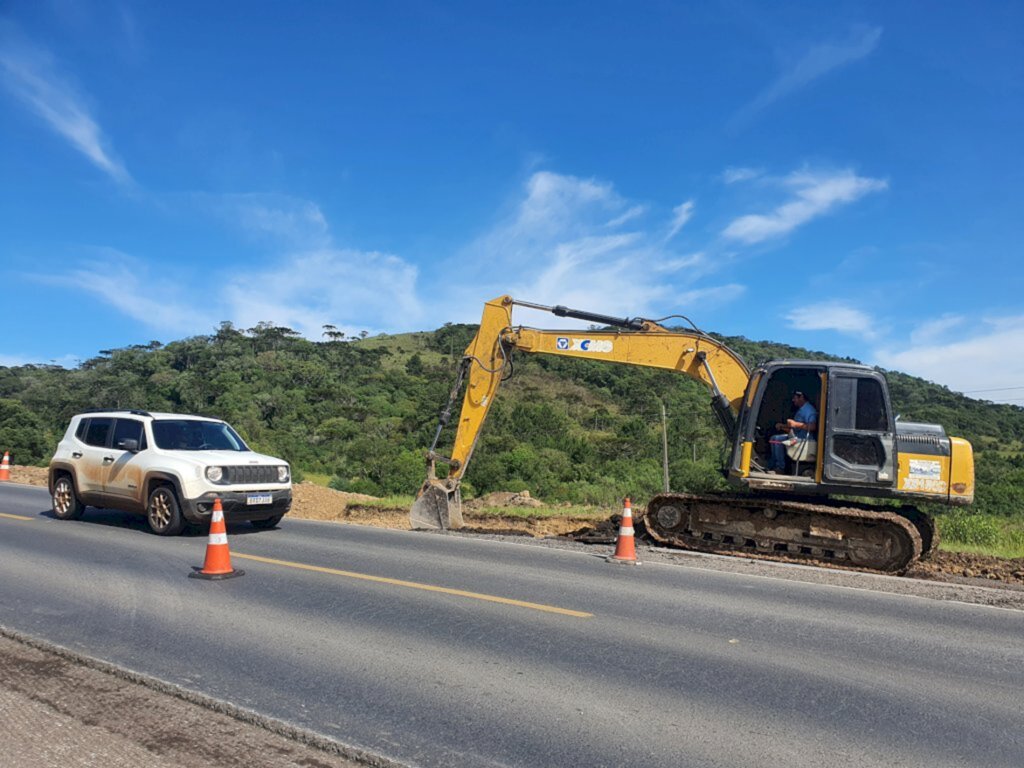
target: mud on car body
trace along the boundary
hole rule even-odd
[[[74,416],[49,465],[49,483],[55,516],[61,519],[80,518],[86,506],[144,513],[151,529],[159,535],[177,535],[188,523],[203,524],[210,519],[214,499],[219,497],[228,521],[247,520],[258,528],[273,528],[290,509],[292,501],[290,465],[277,458],[253,452],[227,422],[198,416],[130,410],[113,410],[82,413]]]

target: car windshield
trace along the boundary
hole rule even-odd
[[[245,443],[229,425],[223,422],[204,421],[193,419],[177,419],[173,420],[155,420],[152,424],[154,440],[159,448],[167,450],[213,450],[246,451],[250,450]]]

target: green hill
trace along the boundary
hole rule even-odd
[[[226,418],[258,449],[287,458],[297,470],[331,475],[337,488],[376,494],[412,494],[424,478],[423,456],[454,377],[458,356],[475,330],[473,326],[451,324],[432,332],[312,342],[287,329],[264,324],[242,331],[225,322],[213,335],[106,351],[73,371],[54,366],[0,367],[0,446],[22,463],[46,463],[72,414],[87,408],[136,408],[196,413]],[[553,357],[517,355],[514,378],[504,384],[469,470],[467,493],[526,488],[547,501],[612,504],[626,494],[642,500],[661,488],[660,401],[668,407],[672,486],[676,490],[707,490],[724,486],[718,470],[722,456],[721,438],[702,385],[672,373]],[[952,434],[969,438],[977,449],[977,512],[1024,517],[1024,408],[973,400],[921,379],[894,372],[888,374],[896,409],[904,419],[939,422]],[[824,353],[728,336],[724,340],[752,364],[775,357],[826,358]]]

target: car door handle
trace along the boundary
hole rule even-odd
[[[106,463],[111,463],[115,460],[113,456],[105,456],[103,459],[103,463],[108,464]]]
[[[80,452],[74,452],[71,454],[72,458],[77,459],[81,458],[83,454]]]

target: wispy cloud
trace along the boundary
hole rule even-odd
[[[942,382],[954,390],[967,393],[973,397],[1022,404],[1024,396],[1024,314],[986,319],[970,325],[970,333],[963,334],[955,340],[939,343],[913,343],[902,346],[890,344],[874,353],[877,362],[887,368],[896,369],[934,381]],[[949,318],[938,318],[935,322],[940,325],[947,322]]]
[[[37,280],[94,295],[124,314],[152,328],[168,332],[193,333],[213,328],[215,323],[224,318],[205,308],[216,302],[201,302],[195,297],[194,293],[174,286],[189,286],[189,281],[165,267],[156,272],[140,259],[112,248],[102,247],[90,249],[94,256],[76,268],[59,275],[35,275]]]
[[[479,298],[506,293],[541,303],[573,305],[612,313],[641,314],[679,306],[680,298],[706,308],[734,299],[742,290],[742,285],[703,285],[715,265],[701,253],[680,254],[672,248],[664,232],[678,232],[692,215],[695,203],[688,201],[675,208],[667,222],[641,220],[636,203],[621,196],[609,182],[541,171],[530,176],[510,215],[462,251],[447,274],[455,276],[438,289],[446,319],[471,320],[479,316]],[[608,226],[618,219],[619,227]]]
[[[736,128],[773,103],[806,86],[832,71],[868,56],[878,47],[883,31],[881,27],[855,26],[845,39],[828,41],[814,45],[807,52],[784,71],[749,103],[739,110],[730,123],[731,127]]]
[[[926,321],[915,327],[910,336],[911,342],[916,345],[922,345],[937,342],[950,331],[962,325],[966,319],[961,315],[946,314],[940,317]]]
[[[764,169],[745,167],[730,167],[725,168],[721,175],[722,181],[726,184],[732,184],[752,180],[759,177],[764,173]]]
[[[868,314],[841,301],[817,303],[795,307],[786,316],[789,326],[797,330],[810,331],[831,330],[871,339],[877,335],[876,323]]]
[[[249,193],[219,194],[197,193],[192,197],[202,210],[209,211],[250,239],[260,241],[266,240],[293,248],[322,248],[330,245],[330,234],[327,220],[319,206],[313,201],[281,194],[267,193]]]
[[[415,329],[424,316],[417,292],[418,269],[395,255],[334,248],[325,248],[286,256],[272,267],[228,280],[223,293],[233,320],[246,328],[265,320],[293,328],[309,338],[319,338],[323,324],[330,323],[349,335],[363,329],[372,332]]]
[[[887,189],[887,180],[859,176],[850,169],[831,173],[803,171],[791,173],[782,184],[792,192],[793,198],[766,214],[748,214],[735,219],[721,232],[725,238],[751,244],[786,235],[798,227],[830,211],[838,206],[851,203],[870,193]]]
[[[26,42],[8,24],[0,27],[0,69],[6,89],[95,165],[120,184],[131,184],[131,176],[114,154],[86,103],[86,99],[73,84],[71,78],[61,72],[49,53]]]
[[[689,200],[673,208],[673,218],[668,232],[665,238],[665,241],[671,240],[687,223],[692,217],[695,205],[694,200]]]

